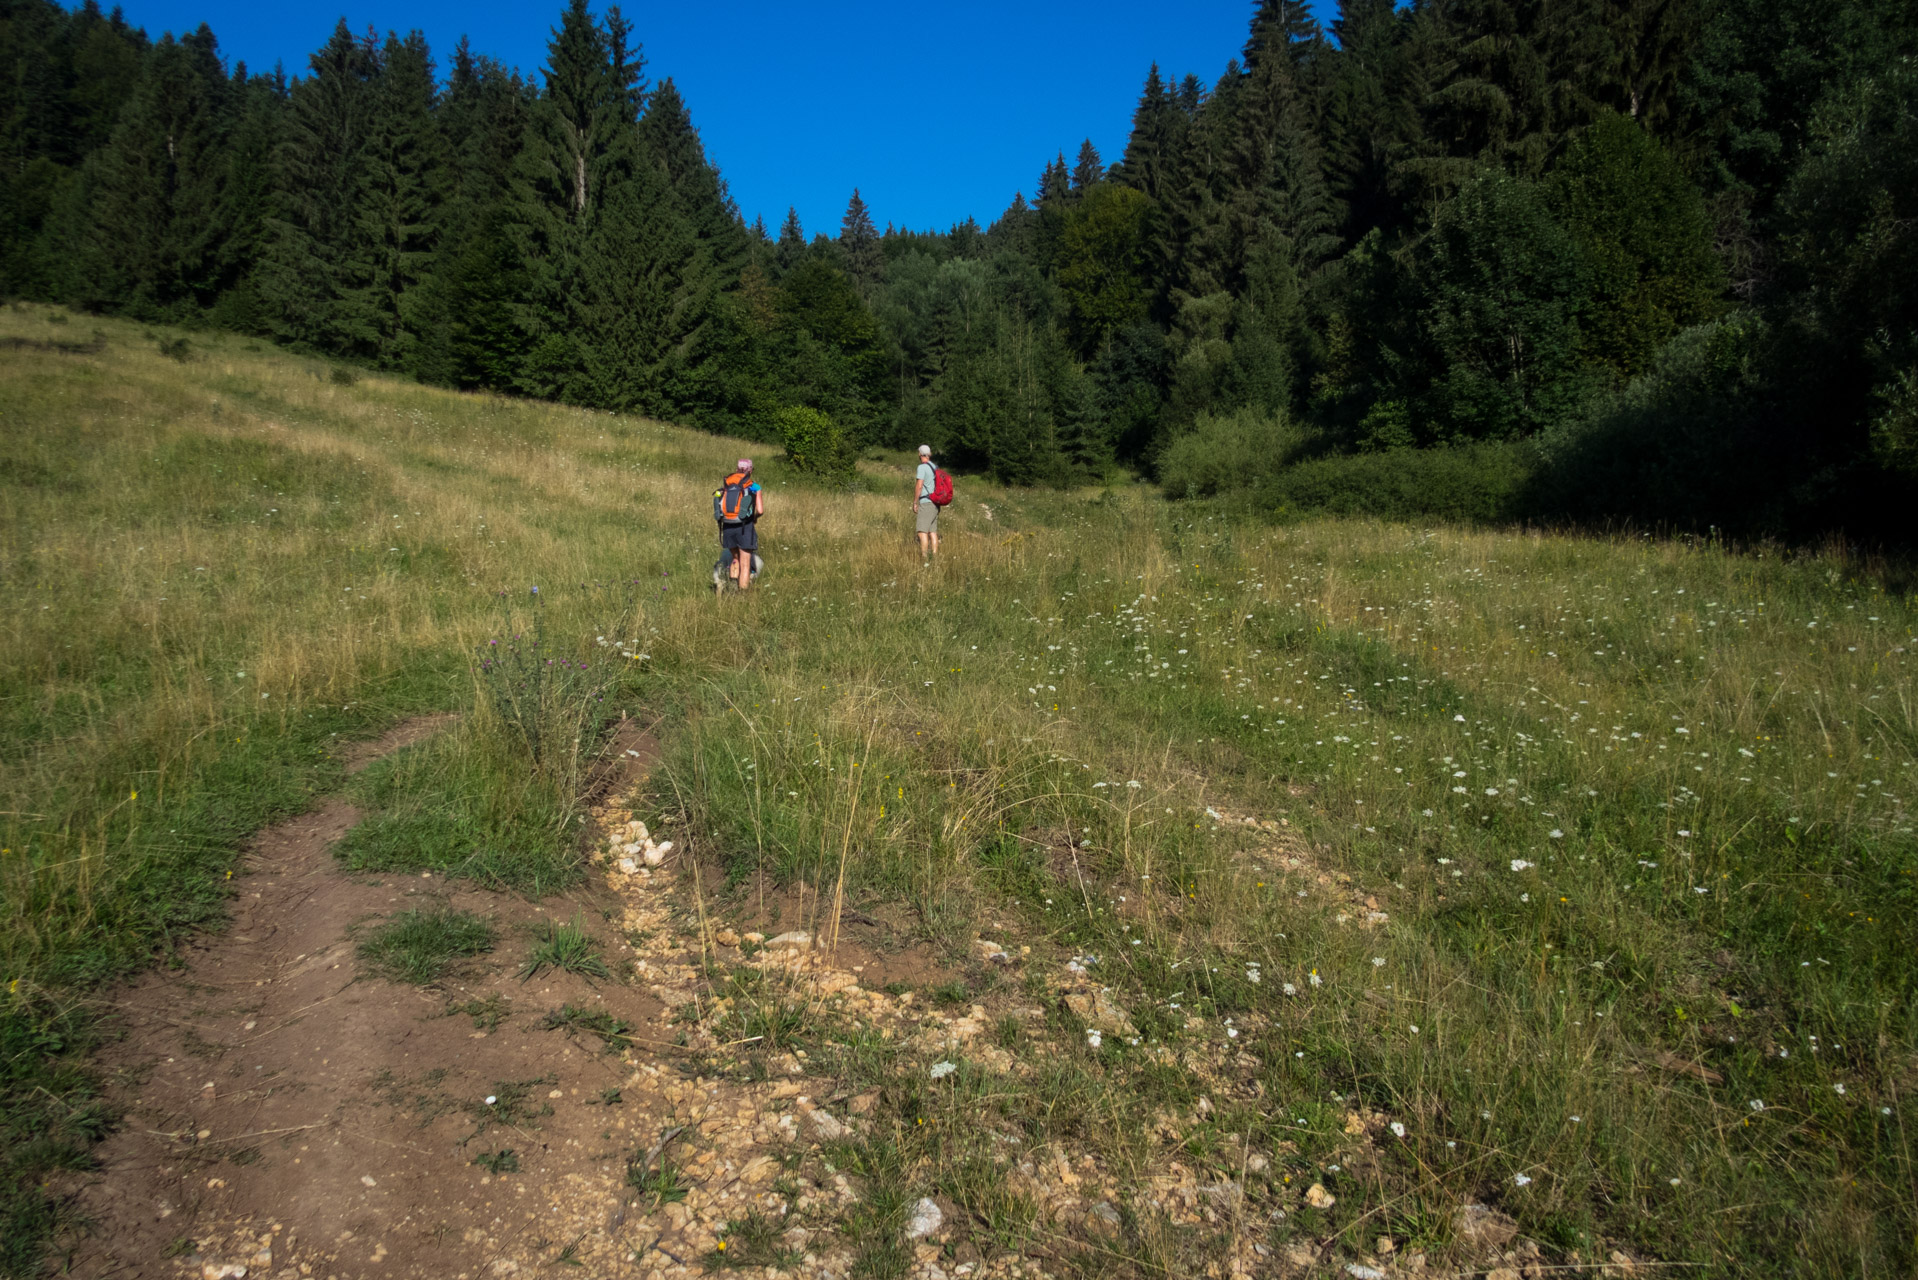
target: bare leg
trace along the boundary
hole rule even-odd
[[[751,579],[751,552],[742,549],[737,551],[734,569],[734,574],[739,590],[744,591],[749,590]]]

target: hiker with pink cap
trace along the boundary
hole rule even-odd
[[[714,515],[720,528],[722,543],[722,564],[730,560],[727,572],[739,590],[746,591],[757,571],[757,547],[756,520],[764,514],[763,490],[752,478],[753,464],[751,458],[740,458],[735,471],[724,479],[714,496]]]

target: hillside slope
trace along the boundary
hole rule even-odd
[[[247,917],[224,954],[256,937],[249,834],[340,794],[359,814],[324,873],[366,901],[331,944],[343,1006],[369,1010],[393,1052],[415,1015],[508,1000],[500,1044],[585,1065],[646,1102],[589,1116],[566,1090],[511,1143],[467,1139],[463,1092],[417,1127],[425,1076],[348,1080],[361,1098],[404,1086],[377,1138],[429,1146],[434,1165],[540,1203],[584,1143],[599,1181],[566,1197],[569,1229],[466,1238],[418,1204],[379,1193],[389,1248],[341,1259],[369,1275],[402,1256],[538,1270],[808,1265],[863,1274],[1276,1274],[1687,1263],[1705,1275],[1903,1273],[1918,1265],[1905,1097],[1914,1085],[1911,605],[1841,559],[1344,522],[1261,528],[1136,493],[1008,492],[962,476],[941,559],[922,569],[910,541],[903,460],[864,462],[859,493],[812,488],[767,458],[766,576],[748,597],[714,596],[708,494],[741,445],[650,422],[370,379],[245,343],[19,308],[0,314],[0,571],[11,588],[0,655],[0,958],[7,1270],[30,1275],[46,1242],[90,1258],[74,1207],[100,1204],[135,1119],[108,1145],[105,1189],[87,1154],[151,1079],[198,1087],[139,1027],[103,1060],[87,1057],[142,967],[187,1010],[235,894]],[[218,1191],[312,1239],[303,1132],[251,1140]],[[359,947],[416,909],[489,938],[395,980]],[[244,1260],[230,1201],[209,1194],[135,1275]],[[430,711],[460,719],[348,780],[349,744]],[[517,975],[575,914],[589,941],[538,1008]],[[747,1147],[683,1118],[690,1086],[753,1114]],[[154,1125],[192,1169],[228,1158],[211,1126]],[[657,869],[620,870],[630,816],[676,844]],[[658,744],[643,777],[606,773],[636,743],[602,729],[623,712]],[[245,1034],[223,1023],[209,1061],[244,1067]],[[910,1237],[929,1200],[941,1225]]]

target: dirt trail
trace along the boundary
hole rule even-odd
[[[258,835],[247,853],[229,931],[199,940],[180,970],[153,972],[111,996],[126,1034],[100,1056],[125,1122],[98,1150],[100,1165],[77,1191],[93,1230],[77,1244],[71,1272],[88,1277],[322,1278],[401,1277],[471,1280],[484,1276],[697,1274],[725,1221],[756,1205],[783,1215],[789,1200],[769,1187],[793,1143],[820,1136],[800,1064],[788,1058],[788,1077],[750,1085],[687,1076],[674,1011],[700,987],[699,921],[686,915],[675,864],[635,877],[597,865],[582,888],[537,904],[423,877],[345,873],[330,851],[360,815],[336,798]],[[353,926],[411,907],[441,902],[495,918],[502,945],[434,990],[363,976],[354,957]],[[537,923],[581,916],[620,981],[597,982],[550,971],[524,984],[515,977]],[[924,956],[876,957],[848,941],[830,967],[798,946],[758,952],[761,966],[804,970],[838,999],[859,996],[859,974],[925,969]],[[683,1166],[688,1195],[674,1203],[644,1197],[627,1183],[628,1162],[670,1134],[659,1163]],[[569,1005],[626,1022],[632,1047],[611,1053],[591,1034],[542,1027],[543,1015]],[[630,730],[616,744],[624,769],[602,781],[611,794],[643,781],[656,748]],[[798,1274],[841,1274],[849,1258],[812,1254],[802,1227],[786,1239]],[[441,722],[417,721],[354,753],[356,767],[436,730]],[[494,1173],[473,1161],[511,1149],[517,1171]],[[785,1191],[839,1203],[804,1178]],[[711,1048],[711,1033],[693,1021],[689,1049]],[[906,1014],[911,1002],[870,996]]]
[[[1048,1017],[1015,982],[999,982],[987,1006],[932,1009],[914,995],[955,976],[885,921],[851,910],[829,947],[818,897],[805,887],[778,896],[734,895],[738,924],[722,924],[683,838],[661,865],[647,866],[633,809],[658,751],[636,722],[622,725],[594,788],[598,844],[584,885],[540,904],[421,876],[347,874],[330,851],[360,815],[341,799],[259,834],[248,852],[229,931],[199,940],[181,970],[153,972],[113,996],[127,1034],[100,1056],[124,1120],[77,1194],[94,1227],[73,1253],[73,1275],[181,1280],[470,1280],[512,1276],[677,1277],[704,1274],[732,1223],[756,1212],[777,1231],[778,1267],[753,1268],[758,1275],[845,1277],[854,1259],[838,1227],[858,1192],[825,1161],[824,1144],[860,1133],[878,1093],[843,1097],[792,1048],[753,1043],[796,1003],[818,1025],[864,1025],[927,1065],[953,1056],[1012,1077],[1031,1070],[993,1042],[992,1027],[1012,1017],[1038,1032]],[[439,902],[494,918],[501,945],[429,989],[362,975],[354,952],[353,929],[406,908]],[[1074,1152],[1035,1149],[1007,1162],[1008,1185],[1035,1205],[1058,1238],[1109,1231],[1124,1190],[1112,1173]],[[1041,964],[1049,994],[1105,1034],[1135,1036],[1125,1011],[1077,958],[1031,956],[1010,940],[978,939],[972,964],[1016,973]],[[976,1249],[957,1205],[939,1203],[941,1227],[914,1241],[914,1280],[1046,1275],[1038,1260]],[[517,976],[539,924],[579,917],[599,945],[613,981],[549,972],[524,983]],[[1259,867],[1331,889],[1329,910],[1354,892],[1310,863],[1310,847],[1277,822],[1212,815],[1257,837]],[[1188,1169],[1176,1162],[1142,1189],[1141,1204],[1185,1224],[1237,1218]],[[1228,1041],[1178,1060],[1212,1088],[1231,1088]],[[413,722],[348,756],[353,768],[437,730],[441,720]],[[1274,1266],[1245,1234],[1227,1264],[1230,1275],[1265,1273]],[[1386,916],[1355,900],[1337,923],[1378,924]],[[580,1019],[609,1018],[607,1043]],[[716,1058],[734,1063],[722,1076],[698,1073]],[[651,838],[675,835],[663,817]]]

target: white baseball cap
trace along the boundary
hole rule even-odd
[[[918,449],[919,455],[923,457],[929,457],[932,451],[929,445],[922,444]]]

